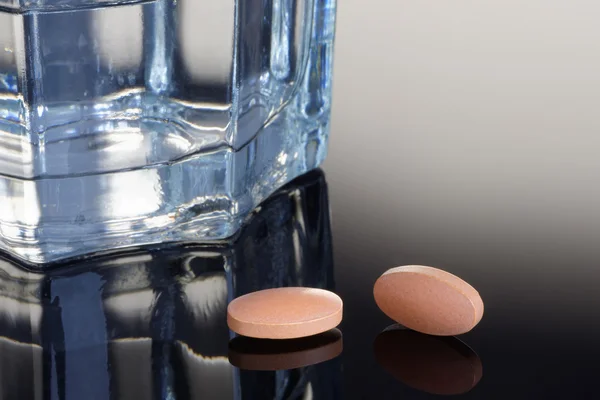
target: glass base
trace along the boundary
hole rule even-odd
[[[46,263],[98,251],[164,242],[225,239],[236,233],[252,209],[285,183],[320,165],[326,154],[329,123],[327,119],[320,120],[296,119],[283,112],[262,129],[254,138],[238,151],[226,146],[209,151],[202,152],[171,162],[109,173],[59,177],[31,180],[2,176],[0,182],[0,249],[31,263]]]

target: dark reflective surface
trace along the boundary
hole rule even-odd
[[[404,384],[427,393],[442,395],[454,395],[466,393],[475,387],[481,378],[483,370],[481,361],[476,353],[464,343],[455,337],[441,337],[427,335],[406,329],[397,325],[392,325],[379,334],[375,340],[373,350],[378,364],[395,378]]]
[[[302,398],[307,392],[316,398],[335,398],[339,392],[341,370],[339,360],[312,366],[249,375],[233,367],[227,360],[228,345],[232,335],[226,326],[226,309],[229,299],[262,288],[285,286],[305,286],[332,289],[334,285],[327,189],[322,172],[316,171],[295,181],[274,195],[257,210],[234,242],[209,245],[182,245],[133,250],[60,265],[46,274],[29,272],[6,258],[0,264],[0,346],[0,399],[175,399]]]
[[[230,343],[229,354],[229,362],[238,367],[239,379],[240,399],[336,399],[341,398],[340,383],[341,362],[339,356],[343,348],[341,331],[334,329],[318,335],[304,338],[285,340],[254,339],[243,337],[234,338]],[[281,384],[287,382],[286,386]]]
[[[560,231],[548,230],[545,236],[494,236],[483,230],[437,230],[432,217],[407,212],[402,198],[394,199],[394,208],[374,207],[351,196],[376,202],[391,201],[388,193],[361,190],[368,182],[357,178],[353,186],[328,178],[328,186],[320,172],[314,172],[291,184],[258,209],[236,241],[211,245],[183,245],[138,249],[70,263],[43,275],[27,272],[6,258],[0,264],[0,398],[45,400],[80,399],[384,399],[440,399],[437,376],[447,377],[437,356],[466,361],[467,378],[473,376],[473,388],[451,398],[472,399],[594,399],[599,396],[596,382],[600,352],[600,325],[596,316],[600,306],[598,291],[600,255],[594,234],[573,236],[570,241],[558,241]],[[226,327],[226,305],[231,298],[257,289],[288,285],[303,285],[332,289],[344,299],[343,344],[342,355],[320,363],[286,370],[258,371],[233,367],[227,358],[233,336]],[[483,319],[474,330],[455,339],[438,340],[408,332],[381,333],[393,322],[376,307],[372,293],[374,281],[388,268],[408,264],[432,265],[454,273],[469,282],[480,292],[486,307]],[[261,354],[258,344],[242,354]],[[482,375],[477,383],[477,360],[482,364]],[[456,385],[464,374],[443,384]],[[332,226],[328,217],[331,194]]]
[[[340,355],[343,349],[342,332],[336,328],[322,333],[307,337],[283,340],[261,339],[238,336],[230,341],[228,359],[231,364],[244,370],[268,371],[298,368],[318,364],[334,358]]]

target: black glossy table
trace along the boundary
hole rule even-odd
[[[370,227],[352,226],[356,216],[337,212],[328,195],[335,182],[328,182],[320,169],[299,178],[280,190],[254,212],[239,235],[229,241],[209,244],[171,244],[103,254],[63,263],[44,274],[26,270],[16,261],[5,257],[0,264],[0,397],[6,399],[397,399],[439,398],[440,394],[454,394],[457,398],[496,399],[595,398],[596,357],[600,351],[596,315],[599,303],[593,274],[569,273],[568,269],[581,272],[580,264],[592,268],[598,260],[595,249],[580,247],[567,254],[549,247],[546,252],[529,252],[530,247],[521,242],[475,243],[455,235],[448,243],[405,244],[400,237],[380,236]],[[226,305],[232,298],[258,289],[292,285],[320,287],[336,291],[345,301],[345,318],[341,325],[343,352],[337,357],[316,358],[317,364],[295,364],[293,368],[264,371],[234,367],[229,363],[231,333],[226,326]],[[436,265],[462,277],[478,288],[486,307],[482,322],[471,332],[458,338],[439,339],[410,332],[381,336],[393,322],[377,309],[372,296],[372,284],[386,268],[404,264]],[[235,347],[236,357],[251,358],[266,355],[290,362],[301,351],[319,352],[311,343],[299,341],[287,349],[251,341]],[[364,212],[383,222],[378,210],[365,205]]]

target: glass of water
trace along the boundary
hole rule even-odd
[[[44,263],[105,249],[168,241],[226,238],[234,234],[252,209],[283,184],[320,164],[326,155],[331,99],[331,80],[335,9],[335,0],[152,0],[0,0],[0,248],[32,263]]]

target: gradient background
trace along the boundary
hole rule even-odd
[[[402,264],[424,264],[443,268],[462,277],[479,290],[486,305],[481,325],[460,338],[477,352],[483,364],[483,379],[463,399],[600,399],[596,383],[600,366],[600,0],[339,0],[334,78],[333,117],[329,157],[324,166],[328,181],[333,222],[336,290],[345,301],[343,371],[344,399],[438,399],[396,381],[377,365],[371,348],[376,335],[393,322],[378,310],[372,298],[372,285],[383,271]],[[198,35],[210,30],[211,38],[224,37],[228,25],[216,26],[207,20],[187,27]],[[111,38],[125,36],[133,21],[112,21]],[[211,66],[217,70],[229,53],[213,54]],[[234,2],[215,0],[202,3],[207,6]]]
[[[372,298],[372,284],[382,271],[394,266],[412,263],[439,266],[464,278],[480,291],[487,310],[478,328],[461,338],[479,354],[483,363],[483,380],[466,398],[504,399],[593,398],[600,396],[595,386],[600,352],[600,294],[600,181],[600,2],[588,0],[490,0],[486,1],[378,0],[339,0],[335,61],[333,117],[330,152],[324,168],[329,182],[333,222],[337,288],[345,301],[344,340],[344,378],[346,399],[429,398],[397,382],[378,368],[372,354],[372,339],[391,322],[377,308]]]

